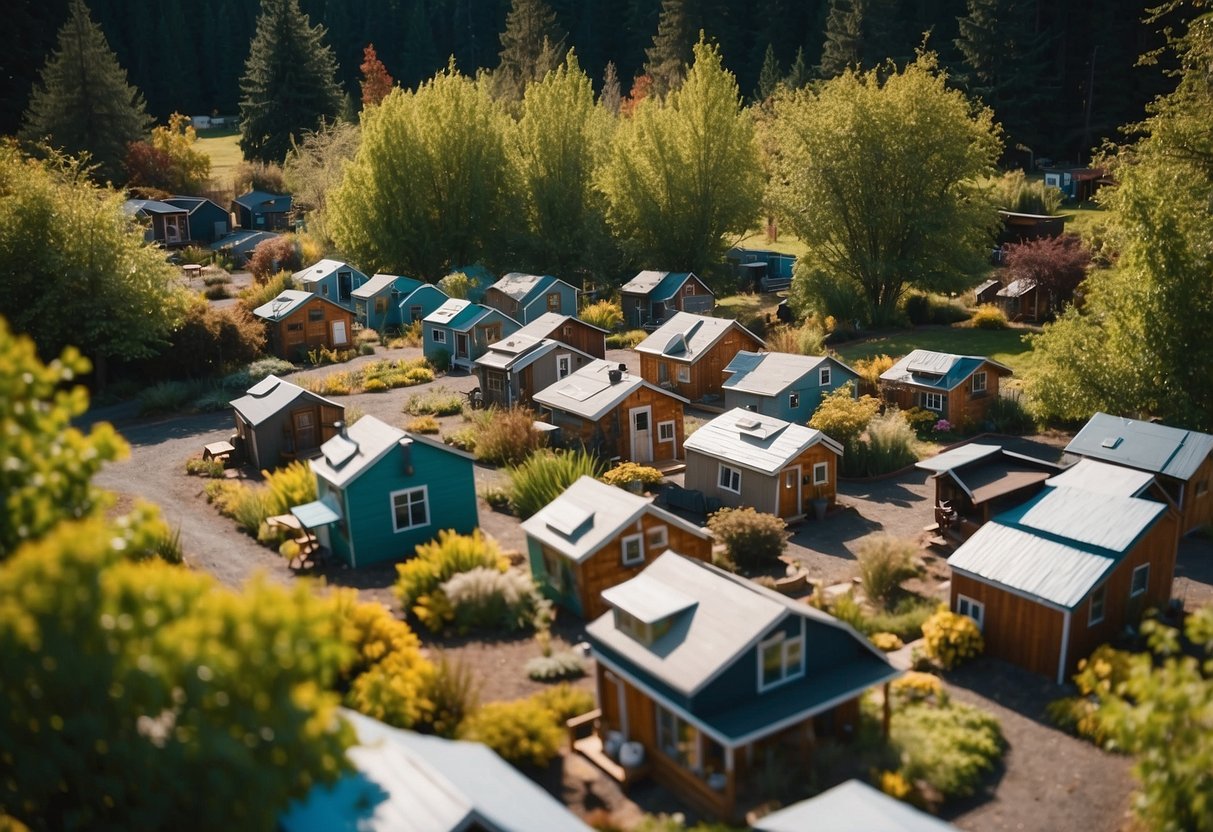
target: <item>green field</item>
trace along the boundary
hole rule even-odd
[[[751,249],[765,250],[794,255],[801,258],[806,255],[807,249],[804,243],[789,233],[780,233],[777,242],[768,242],[765,230],[759,229],[752,232],[736,244],[739,247]]]
[[[240,133],[234,129],[212,130],[199,131],[198,135],[197,148],[211,158],[211,178],[222,188],[231,187],[231,176],[234,169],[243,159],[238,143]]]
[[[986,356],[1011,368],[1020,379],[1033,369],[1035,357],[1023,336],[1028,333],[1021,329],[991,330],[949,327],[929,327],[878,335],[864,340],[842,344],[836,350],[842,360],[849,363],[859,359],[866,359],[883,354],[896,358],[907,354],[915,348],[956,354]]]

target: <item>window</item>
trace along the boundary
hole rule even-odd
[[[828,462],[820,462],[813,465],[813,484],[818,485],[829,484],[829,466]]]
[[[635,534],[624,537],[621,541],[622,561],[624,565],[633,565],[642,563],[644,559],[643,536],[639,534]]]
[[[691,380],[690,367],[686,365],[679,365],[677,373],[677,380],[681,383],[689,383]]]
[[[427,486],[420,487],[393,492],[390,496],[394,523],[394,529],[396,533],[429,525]]]
[[[388,303],[388,299],[384,296],[380,296],[375,299],[375,314],[380,315],[387,313]]]
[[[649,529],[646,534],[646,546],[648,549],[660,551],[665,549],[668,545],[668,528],[662,524]]]
[[[695,285],[693,281],[688,281],[685,286],[684,291],[684,295],[689,296],[695,295]]]
[[[558,379],[562,379],[571,373],[571,355],[567,354],[557,355],[557,375]]]
[[[308,309],[308,322],[320,322],[324,320],[324,309],[317,306]]]
[[[1149,580],[1149,563],[1136,566],[1132,574],[1130,593],[1130,598],[1139,596],[1147,591]]]
[[[795,409],[799,407],[800,403],[800,395],[798,392],[794,392],[789,395],[789,408]]]
[[[562,561],[562,557],[553,550],[546,547],[542,547],[542,557],[548,584],[554,589],[563,593],[565,583],[564,578]]]
[[[329,295],[329,288],[327,284],[323,284],[321,288],[322,288],[322,295],[326,297]]]
[[[1089,611],[1088,625],[1093,625],[1101,623],[1104,619],[1105,615],[1106,585],[1096,590],[1091,597]]]
[[[798,476],[798,471],[793,469],[785,472],[784,481],[784,487],[787,489],[791,489],[796,487]]]
[[[720,488],[735,493],[740,494],[740,487],[741,475],[740,471],[723,464],[720,464],[718,482]]]
[[[658,440],[661,442],[671,442],[675,441],[675,422],[671,420],[669,421],[663,421],[658,423]]]
[[[293,332],[302,331],[304,327],[302,323],[287,323],[287,332]]]
[[[424,317],[423,312],[423,307],[419,305],[410,306],[410,317],[413,322],[421,319]]]
[[[486,376],[486,382],[488,390],[494,392],[503,392],[503,381],[501,375],[494,373],[488,373]]]
[[[443,329],[436,328],[432,330],[432,339],[434,343],[441,344],[447,343],[447,332]]]
[[[822,367],[819,371],[819,385],[823,387],[829,386],[831,383],[832,376],[830,367]]]
[[[983,629],[984,623],[984,604],[980,602],[959,594],[957,602],[957,610],[958,614],[968,616],[978,625],[979,629]]]
[[[561,295],[557,292],[552,292],[547,294],[546,299],[546,304],[548,312],[560,312],[561,308]]]
[[[562,335],[566,337],[572,336],[573,332],[573,326],[567,324],[562,327]]]
[[[778,632],[771,638],[761,643],[759,647],[759,692],[769,688],[803,676],[803,642],[801,636],[789,637],[784,632]]]
[[[669,364],[663,361],[658,363],[658,381],[659,385],[663,385],[668,384],[670,379],[669,368]]]
[[[481,329],[484,344],[491,344],[501,339],[502,333],[502,327],[500,323],[483,326]]]
[[[700,737],[698,729],[658,704],[656,708],[657,732],[657,744],[662,754],[683,767],[698,772],[701,767],[701,756]]]
[[[987,389],[987,373],[983,371],[974,374],[972,378],[972,393],[984,393]]]
[[[926,409],[942,413],[944,408],[943,405],[943,396],[941,393],[929,392],[922,393],[922,406]]]

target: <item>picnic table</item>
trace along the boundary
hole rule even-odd
[[[221,441],[204,445],[203,460],[217,460],[226,463],[234,452],[235,450],[234,446],[228,441]]]

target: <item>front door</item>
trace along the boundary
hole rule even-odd
[[[622,680],[612,672],[608,671],[605,674],[607,680],[615,687],[616,699],[616,705],[618,712],[616,729],[621,733],[626,741],[629,737],[629,722],[628,717],[626,689]]]
[[[801,466],[794,466],[784,470],[781,474],[779,506],[779,516],[783,518],[795,517],[803,514],[801,495]]]
[[[348,343],[348,339],[346,323],[344,320],[336,320],[332,322],[332,342],[333,346],[340,346]]]
[[[455,358],[468,358],[468,335],[465,333],[456,333],[456,345]]]
[[[631,460],[638,463],[649,462],[653,460],[651,410],[651,406],[635,408],[630,411],[631,436]]]
[[[293,413],[296,452],[316,447],[316,427],[314,410],[300,410]]]

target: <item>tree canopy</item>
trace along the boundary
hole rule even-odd
[[[644,72],[652,81],[652,95],[661,99],[681,86],[686,76],[693,57],[692,50],[698,28],[685,0],[662,0],[660,16],[657,30],[653,37],[652,45],[645,50],[646,58]]]
[[[999,132],[988,109],[973,106],[962,94],[949,88],[930,53],[883,79],[875,70],[864,73],[849,71],[823,85],[818,92],[803,90],[777,99],[772,127],[775,150],[770,198],[782,220],[810,248],[794,287],[800,307],[821,305],[817,281],[843,281],[866,300],[869,319],[882,325],[894,319],[901,296],[909,286],[932,290],[958,289],[983,265],[991,228],[997,217],[988,190],[977,181],[991,173],[1000,150]]]
[[[121,177],[128,144],[144,138],[151,125],[141,93],[127,83],[127,75],[82,0],[72,0],[69,7],[69,18],[59,31],[57,47],[45,64],[26,113],[22,133],[26,139],[44,142],[70,156],[88,153],[102,179],[117,180]]]
[[[129,184],[162,190],[174,194],[200,194],[209,180],[211,161],[210,156],[196,148],[197,136],[189,118],[178,113],[170,115],[168,125],[158,125],[153,129],[149,140],[130,143],[124,163]]]
[[[522,98],[529,83],[540,80],[564,60],[566,34],[557,23],[555,13],[544,0],[512,0],[500,38],[501,47],[499,64],[493,73],[493,85],[495,94],[508,101],[518,101]]]

